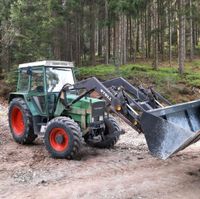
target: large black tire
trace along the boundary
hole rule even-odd
[[[115,119],[112,117],[108,117],[110,118],[105,118],[104,123],[105,121],[105,125],[104,138],[102,141],[98,142],[92,142],[87,139],[85,139],[86,143],[91,146],[93,147],[100,148],[111,148],[116,144],[119,139],[121,132],[121,130]]]
[[[82,135],[81,130],[78,124],[71,119],[66,117],[58,117],[53,119],[48,123],[45,135],[45,144],[46,148],[51,155],[52,157],[56,158],[75,159],[79,152],[80,152]]]
[[[32,117],[31,113],[25,101],[21,98],[15,98],[10,102],[9,109],[9,114],[8,112],[10,130],[14,139],[17,143],[24,144],[32,144],[35,139],[36,139],[37,135],[34,134],[34,131]]]

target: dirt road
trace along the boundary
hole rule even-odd
[[[200,144],[196,144],[179,153],[167,161],[163,161],[153,158],[148,152],[143,135],[139,135],[120,121],[121,125],[123,125],[127,132],[120,140],[114,149],[110,150],[102,150],[91,148],[84,146],[79,159],[74,161],[60,160],[56,160],[51,158],[45,149],[41,138],[37,140],[35,144],[31,146],[21,146],[12,141],[7,124],[7,109],[5,105],[0,104],[0,198],[46,198],[58,199],[77,198],[95,199],[102,198],[114,198],[153,199],[180,198],[200,198]]]

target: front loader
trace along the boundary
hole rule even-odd
[[[132,85],[123,78],[118,78],[104,82],[100,82],[97,78],[93,77],[82,81],[76,82],[74,74],[74,68],[73,63],[69,62],[55,61],[42,61],[19,65],[19,76],[18,80],[17,91],[10,94],[9,103],[9,123],[12,135],[15,141],[21,144],[30,144],[40,135],[44,136],[45,144],[46,148],[53,157],[71,159],[76,157],[80,150],[83,138],[90,146],[101,148],[109,148],[114,146],[123,132],[115,120],[110,114],[111,111],[122,119],[133,128],[139,132],[143,132],[145,136],[150,152],[155,156],[164,159],[183,149],[200,138],[199,132],[200,124],[200,120],[198,114],[200,107],[200,101],[196,101],[178,105],[171,105],[169,101],[151,88],[145,89],[141,87],[137,88]],[[90,97],[95,91],[99,96],[95,98]]]
[[[112,89],[118,90],[118,95],[123,95],[124,103],[128,110],[128,115],[124,116],[130,120],[128,121],[137,125],[131,125],[136,131],[144,133],[148,147],[152,155],[159,158],[164,159],[168,158],[175,153],[198,141],[200,138],[200,100],[193,101],[185,103],[173,105],[167,100],[162,96],[151,88],[147,89],[141,88],[137,88],[133,86],[128,82],[122,78],[117,78],[117,79],[105,81],[103,84]],[[119,114],[123,114],[124,110],[122,109]],[[120,94],[121,91],[124,94]]]

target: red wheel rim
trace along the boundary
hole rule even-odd
[[[69,139],[68,135],[64,129],[60,128],[55,128],[51,130],[50,135],[50,143],[53,149],[59,152],[62,152],[68,148]],[[58,142],[57,138],[59,137],[62,139]]]
[[[19,136],[23,135],[25,128],[25,126],[23,118],[23,114],[19,107],[15,106],[12,110],[11,115],[11,125],[14,133],[18,136]]]

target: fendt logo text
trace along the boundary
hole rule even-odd
[[[101,88],[100,92],[110,101],[112,101],[111,97],[103,90]]]

